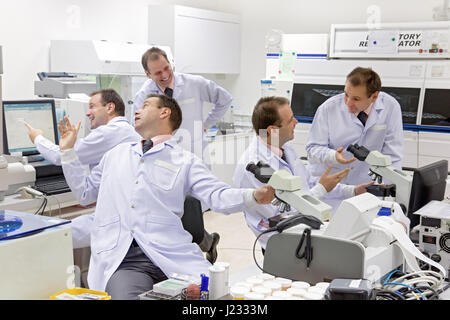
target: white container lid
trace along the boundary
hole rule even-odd
[[[323,295],[326,291],[327,289],[325,288],[314,286],[307,289],[308,294],[309,293],[315,293]]]
[[[230,263],[228,262],[216,262],[212,265],[217,266],[224,267],[226,270],[230,265]]]
[[[272,289],[265,287],[262,285],[257,285],[259,286],[254,286],[251,290],[256,293],[263,294],[264,296],[268,296],[272,294]]]
[[[210,266],[208,270],[210,271],[208,272],[215,273],[220,273],[225,271],[225,268],[220,266],[212,265],[214,266]]]
[[[286,291],[276,291],[272,293],[272,296],[276,297],[280,297],[286,300],[287,300],[292,297],[292,294],[291,294]]]
[[[326,282],[319,282],[315,284],[315,287],[318,287],[326,289],[329,287],[330,283]]]
[[[323,295],[312,292],[308,292],[303,296],[305,300],[321,300],[323,299]]]
[[[306,289],[310,287],[310,284],[306,282],[300,281],[294,281],[291,285],[292,288]]]
[[[231,295],[236,298],[244,298],[246,293],[250,292],[250,288],[245,287],[241,286],[233,286],[232,288],[231,286],[230,293]]]
[[[263,286],[268,288],[272,290],[273,291],[278,291],[282,289],[281,283],[274,281],[265,281],[263,284]]]
[[[267,273],[264,273],[257,275],[257,277],[263,279],[264,281],[273,280],[275,279],[275,276],[272,275]]]
[[[242,281],[238,282],[232,285],[235,286],[241,286],[246,287],[251,289],[253,286],[253,284],[247,282]]]
[[[286,292],[290,293],[294,296],[303,297],[303,296],[307,291],[306,289],[294,288],[290,287],[292,288],[288,288]]]
[[[264,280],[255,276],[253,276],[248,278],[247,277],[246,282],[247,282],[253,285],[259,285],[263,284]]]
[[[283,288],[290,287],[292,283],[292,280],[284,278],[278,277],[274,279],[276,280],[274,281],[281,283],[281,284]]]
[[[249,292],[245,294],[244,299],[245,300],[264,300],[265,296],[265,295],[259,293],[253,292]]]

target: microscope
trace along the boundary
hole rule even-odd
[[[393,167],[391,159],[388,155],[384,155],[377,151],[370,151],[364,147],[356,144],[348,146],[347,151],[351,152],[358,160],[366,162],[370,166],[368,175],[371,176],[372,180],[379,184],[367,187],[367,191],[372,194],[379,197],[394,197],[396,202],[397,202],[405,213],[408,211],[410,197],[413,177]],[[393,183],[388,185],[383,185],[383,178]]]

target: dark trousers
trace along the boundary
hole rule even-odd
[[[165,275],[143,252],[135,242],[133,243],[124,259],[118,268],[110,278],[106,286],[106,292],[110,295],[113,300],[138,300],[139,296],[138,295],[150,290],[153,288],[153,284],[168,279]]]

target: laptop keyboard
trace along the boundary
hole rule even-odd
[[[49,180],[51,181],[40,182],[36,182],[36,184],[33,188],[47,195],[52,195],[64,193],[69,192],[71,191],[65,180]]]

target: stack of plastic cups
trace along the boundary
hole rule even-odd
[[[230,286],[229,279],[229,271],[230,263],[228,262],[216,262],[215,261],[214,266],[217,266],[225,268],[225,280],[226,278],[225,285],[226,291],[224,292],[224,296],[225,295],[229,293]]]
[[[232,285],[235,286],[241,286],[249,288],[250,290],[254,287],[253,286],[252,284],[245,281],[242,281],[238,282]]]
[[[214,265],[210,267],[209,268],[209,272],[210,276],[209,283],[209,299],[212,300],[216,300],[222,297],[228,293],[228,290],[226,286],[226,275],[225,268],[218,266]]]
[[[257,276],[257,277],[263,279],[264,281],[268,281],[276,279],[274,278],[276,277],[272,275],[267,273],[262,273],[258,275]]]
[[[293,283],[292,281],[291,288],[302,289],[307,290],[310,286],[310,284],[306,282],[302,281],[294,281]]]

